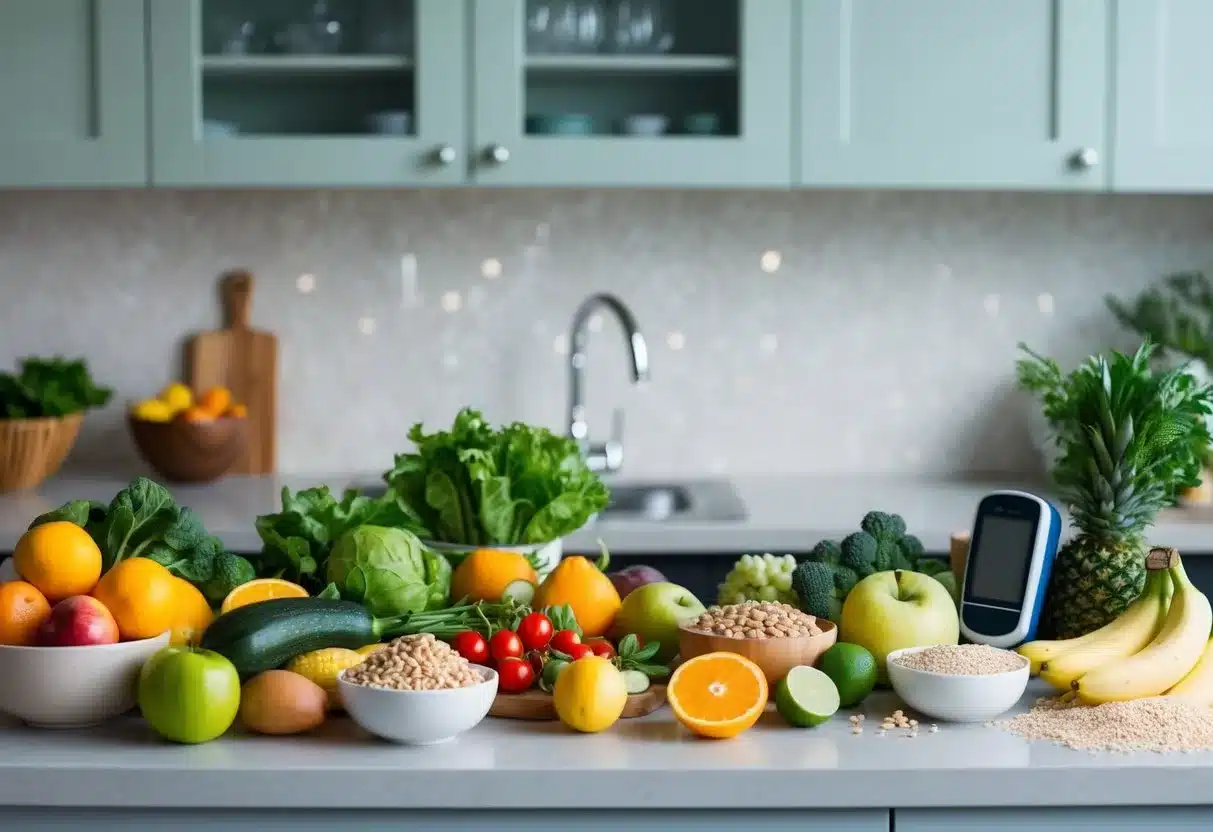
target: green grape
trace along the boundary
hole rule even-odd
[[[796,565],[795,558],[790,555],[777,556],[769,553],[760,555],[746,554],[737,560],[718,588],[718,604],[735,604],[749,600],[797,604],[797,598],[791,588],[791,577]]]

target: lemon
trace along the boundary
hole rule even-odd
[[[345,670],[362,663],[364,656],[353,650],[342,648],[323,648],[299,655],[286,664],[285,669],[307,678],[325,690],[327,697],[329,710],[338,710],[342,706],[337,679],[338,675]]]
[[[157,399],[152,399],[137,403],[132,409],[132,414],[136,419],[153,422],[168,422],[172,420],[174,412],[168,404]]]
[[[624,677],[609,660],[596,656],[589,656],[573,662],[560,672],[554,687],[553,703],[559,719],[566,725],[578,731],[592,733],[603,731],[615,723],[622,713],[628,696]]]
[[[166,404],[175,413],[191,407],[193,403],[192,393],[189,387],[181,383],[172,383],[165,387],[159,395],[159,400]]]

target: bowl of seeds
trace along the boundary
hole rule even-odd
[[[680,657],[684,660],[710,652],[732,652],[748,658],[760,667],[771,685],[781,680],[791,668],[800,665],[813,665],[822,654],[837,642],[837,629],[834,623],[803,612],[790,605],[772,602],[747,601],[742,603],[723,606],[713,606],[696,618],[683,623],[680,628]]]
[[[370,733],[391,741],[413,745],[432,745],[450,740],[472,728],[484,719],[493,703],[498,687],[498,674],[489,668],[469,663],[448,645],[429,634],[402,636],[369,655],[361,664],[344,670],[338,677],[338,687],[345,709],[354,722]]]
[[[983,722],[993,719],[1013,707],[1023,695],[1029,680],[1030,662],[1017,653],[981,644],[941,645],[906,648],[890,652],[886,660],[889,681],[897,695],[909,706],[920,713],[937,719],[958,722]]]

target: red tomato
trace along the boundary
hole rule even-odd
[[[584,643],[590,647],[594,655],[609,659],[615,658],[616,652],[612,645],[605,639],[592,639]]]
[[[500,662],[507,658],[520,658],[524,655],[523,643],[515,632],[508,630],[501,630],[494,634],[489,642],[489,652],[493,659]]]
[[[541,612],[533,612],[523,617],[517,629],[518,634],[527,650],[541,650],[547,647],[553,636],[553,626],[551,620]]]
[[[532,687],[535,679],[535,673],[530,663],[520,658],[512,657],[507,657],[499,661],[497,670],[499,674],[499,690],[509,693],[517,693],[525,691]]]
[[[547,659],[546,651],[530,651],[526,657],[537,676],[541,675]]]
[[[486,664],[489,659],[489,649],[488,642],[480,633],[473,631],[464,631],[456,635],[451,643],[452,647],[464,658],[471,663]]]
[[[572,645],[567,652],[573,662],[583,658],[595,655],[593,648],[587,644],[578,643]]]
[[[567,654],[571,653],[570,647],[581,643],[581,638],[575,631],[569,630],[562,630],[555,633],[551,640],[550,644],[551,648]]]

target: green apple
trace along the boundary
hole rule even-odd
[[[706,610],[704,606],[688,589],[669,582],[655,582],[643,585],[631,591],[624,599],[613,625],[615,636],[621,637],[627,634],[636,634],[644,644],[659,642],[661,647],[655,657],[656,661],[667,663],[677,655],[679,648],[679,626],[684,622],[697,617]]]
[[[187,646],[165,647],[152,656],[142,667],[138,683],[138,703],[144,717],[157,732],[167,739],[183,743],[203,743],[219,737],[230,727],[238,713],[241,689],[239,675],[230,661],[216,652]]]
[[[858,644],[868,649],[877,660],[878,682],[887,685],[886,658],[891,651],[903,648],[941,644],[958,644],[959,622],[955,603],[944,585],[928,575],[909,571],[897,570],[876,573],[858,582],[848,595],[842,608],[839,640]]]

